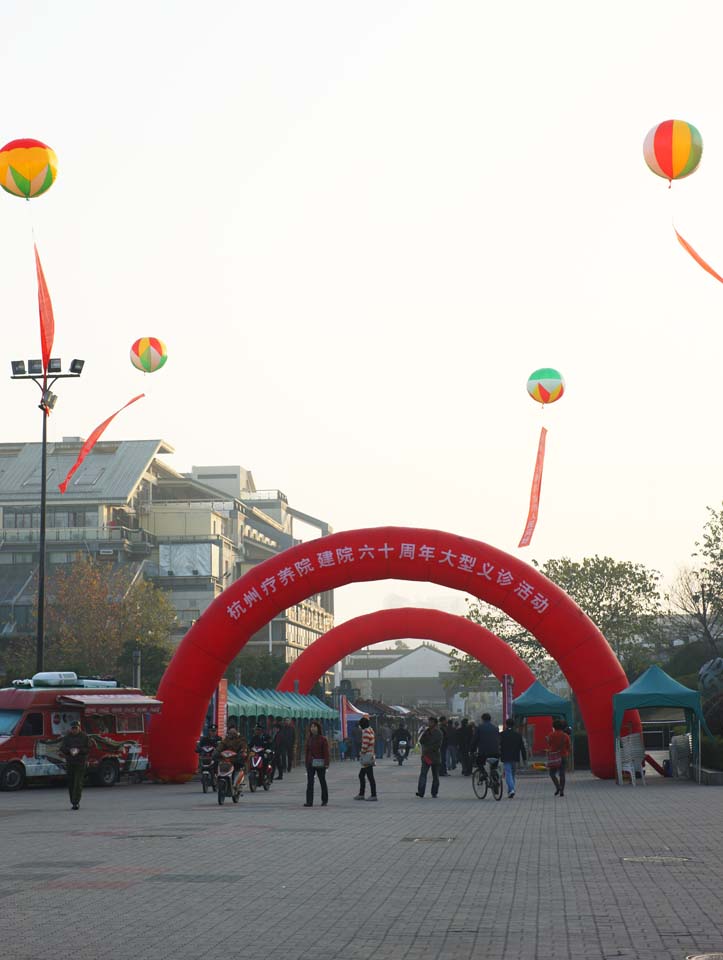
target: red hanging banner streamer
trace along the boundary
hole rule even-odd
[[[47,375],[48,363],[52,350],[54,338],[54,318],[52,304],[46,283],[36,244],[34,246],[38,289],[41,347],[42,359],[44,374]]]
[[[107,427],[120,412],[146,395],[142,394],[135,397],[129,401],[122,407],[100,424],[90,435],[83,445],[76,461],[68,473],[64,481],[58,487],[61,493],[65,493],[70,480]]]
[[[689,254],[703,269],[720,282],[723,283],[723,278],[707,263],[677,231],[674,227],[677,239],[681,245]]]
[[[518,547],[524,547],[530,544],[537,523],[545,450],[545,445],[547,430],[543,427],[540,434],[536,462],[533,477],[528,517],[524,531]]]

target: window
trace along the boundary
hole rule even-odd
[[[15,728],[22,715],[22,710],[0,709],[0,735],[7,736],[12,735]]]
[[[26,716],[18,733],[19,736],[42,736],[43,732],[43,713],[29,713]]]
[[[143,733],[144,729],[142,713],[125,713],[116,716],[116,729],[118,733]]]
[[[86,731],[90,734],[99,734],[101,735],[114,732],[115,728],[114,717],[110,715],[94,715],[86,717]]]

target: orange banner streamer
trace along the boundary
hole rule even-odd
[[[52,350],[54,338],[54,318],[52,304],[46,283],[36,244],[34,246],[37,278],[41,344],[41,350],[44,374],[47,376],[48,363]]]
[[[723,283],[723,279],[691,246],[678,232],[674,226],[674,230],[679,243],[689,254],[703,269],[720,282]]]
[[[536,462],[533,477],[528,517],[523,534],[517,547],[524,547],[530,544],[536,525],[538,517],[541,485],[544,462],[546,435],[548,431],[543,427],[540,434]]]
[[[63,482],[57,486],[61,493],[65,493],[69,482],[72,477],[84,460],[106,428],[119,413],[132,404],[146,395],[142,394],[133,398],[122,407],[100,424],[90,435],[83,445],[75,463],[71,468]]]

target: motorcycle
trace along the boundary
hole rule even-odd
[[[210,789],[216,791],[215,759],[214,758],[215,748],[211,745],[205,745],[199,748],[199,753],[201,769],[201,783],[204,794]]]
[[[266,791],[269,791],[273,778],[273,752],[270,748],[258,747],[252,747],[248,780],[249,789],[253,792],[260,786]]]
[[[222,806],[227,795],[232,799],[233,803],[238,803],[245,780],[245,770],[242,756],[237,758],[237,753],[232,750],[223,750],[220,755],[217,773],[217,794],[218,804]],[[235,764],[241,760],[238,770],[234,770]]]
[[[395,751],[395,758],[400,766],[402,765],[405,759],[407,759],[409,752],[409,743],[405,740],[398,740]]]

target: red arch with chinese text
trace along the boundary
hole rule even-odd
[[[481,625],[460,616],[433,609],[405,607],[378,611],[357,617],[330,630],[307,648],[287,670],[277,685],[277,691],[294,692],[296,683],[301,694],[308,694],[322,675],[340,660],[368,645],[400,639],[430,640],[450,645],[470,655],[486,666],[501,683],[505,674],[512,675],[515,695],[521,695],[535,680],[535,676],[527,664],[504,640]],[[551,730],[551,718],[537,717],[528,724],[535,728],[535,750],[544,750],[544,736]]]
[[[588,736],[591,769],[598,777],[611,778],[615,775],[614,744],[612,729],[612,695],[627,687],[626,675],[599,629],[561,589],[528,564],[483,542],[424,528],[379,527],[338,533],[293,547],[253,568],[216,598],[184,637],[162,679],[157,695],[164,703],[163,713],[153,721],[150,733],[151,765],[157,776],[164,779],[183,779],[195,771],[194,744],[211,697],[226,668],[252,635],[286,608],[313,595],[351,583],[387,579],[427,581],[463,591],[497,607],[530,631],[555,659],[575,693]]]

